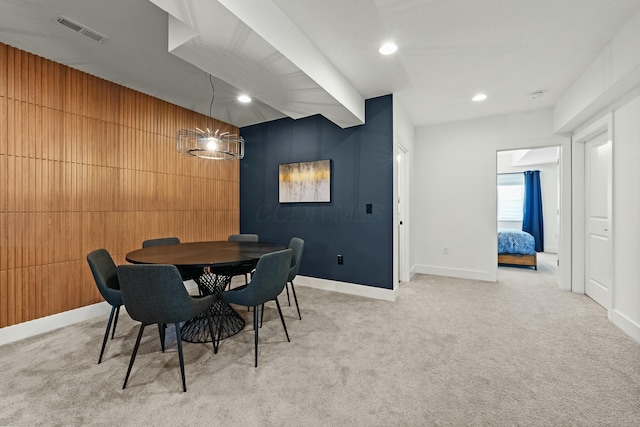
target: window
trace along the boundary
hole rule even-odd
[[[498,221],[522,221],[523,217],[524,183],[524,173],[511,173],[509,174],[498,174],[497,181]]]

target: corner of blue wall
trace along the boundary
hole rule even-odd
[[[245,140],[245,157],[240,162],[240,229],[242,233],[257,233],[261,240],[287,246],[291,237],[300,237],[306,242],[299,275],[389,289],[393,288],[393,114],[392,94],[365,100],[365,124],[343,129],[319,115],[296,120],[286,118],[241,128],[240,132]],[[322,160],[331,159],[331,201],[320,203],[279,203],[279,189],[278,172],[280,164]],[[338,264],[338,255],[342,256],[343,264]]]

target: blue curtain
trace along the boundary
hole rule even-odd
[[[544,239],[543,212],[540,181],[540,170],[533,171],[524,171],[524,198],[523,221],[522,230],[532,235],[535,240],[535,248],[536,252],[544,252]]]

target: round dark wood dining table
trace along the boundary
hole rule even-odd
[[[215,294],[225,289],[233,276],[248,273],[255,267],[260,257],[265,254],[285,249],[284,247],[265,242],[225,241],[209,241],[207,242],[190,242],[171,245],[155,246],[135,250],[126,254],[126,260],[131,263],[138,264],[171,264],[176,266],[180,272],[184,280],[193,279],[197,284],[202,295]],[[233,308],[217,299],[210,309],[211,314],[216,322],[217,328],[222,318],[225,319],[222,329],[222,339],[234,335],[244,328],[245,321]],[[206,316],[202,314],[181,326],[181,336],[185,341],[194,342],[209,342],[212,338],[208,330]],[[226,310],[225,315],[221,317],[221,310]]]

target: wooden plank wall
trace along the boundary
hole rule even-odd
[[[0,43],[0,328],[102,301],[86,261],[86,254],[97,248],[107,248],[117,264],[125,262],[125,253],[140,247],[144,239],[177,235],[182,241],[223,240],[239,230],[239,162],[206,160],[178,154],[175,147],[175,134],[180,127],[212,127],[213,119]],[[216,121],[215,128],[237,132],[238,128]]]

